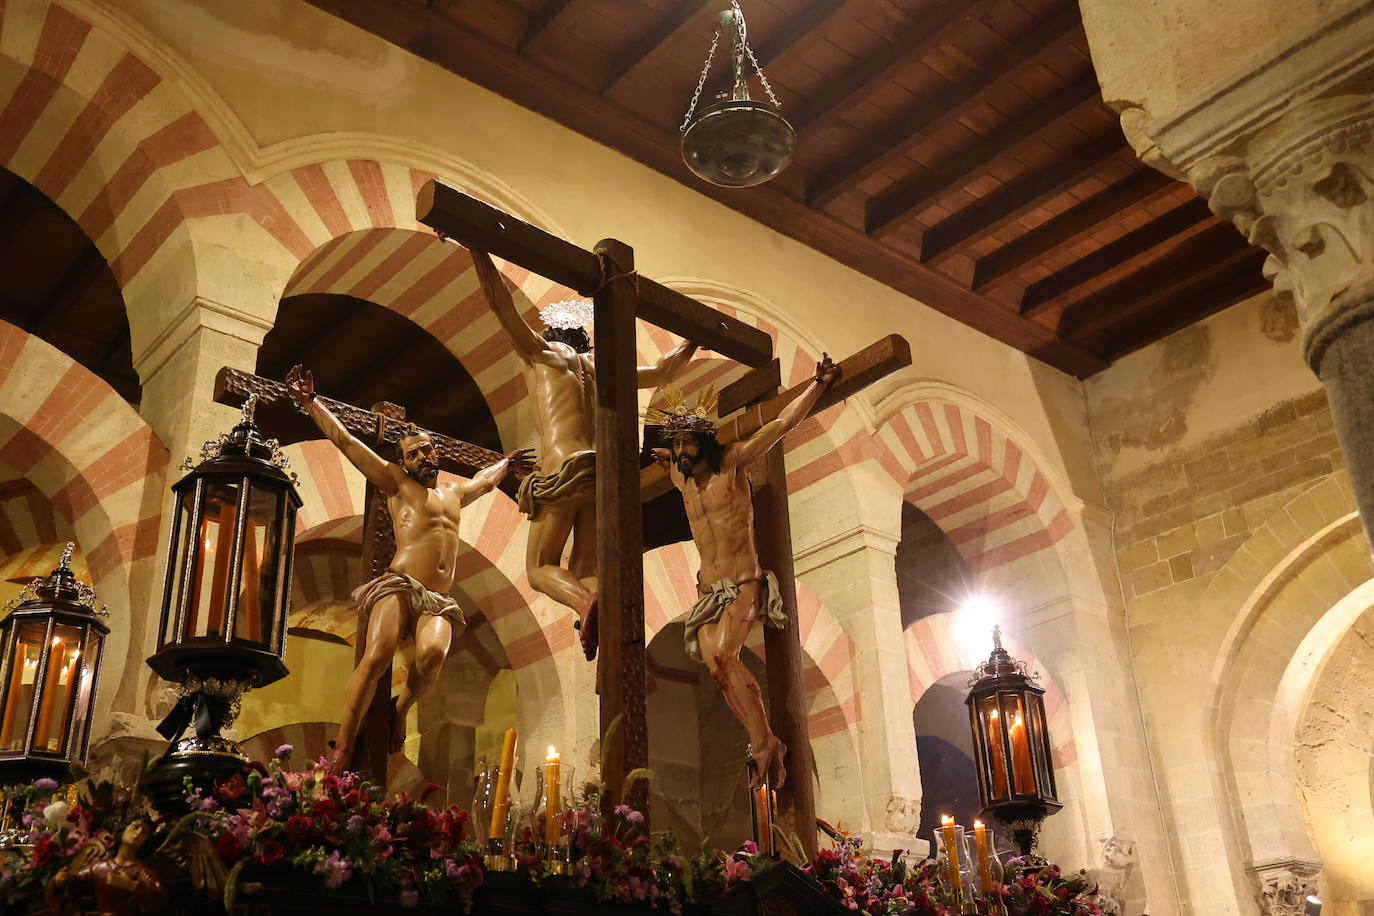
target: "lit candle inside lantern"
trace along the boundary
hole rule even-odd
[[[1027,732],[1021,715],[1018,711],[1013,720],[1010,730],[1013,760],[1013,775],[1017,794],[1024,795],[1035,794],[1036,784],[1029,747]]]
[[[988,711],[987,722],[987,745],[990,758],[990,766],[993,778],[992,794],[994,798],[1009,798],[1006,767],[1006,759],[1001,726],[1002,722],[997,706],[993,705]],[[994,697],[993,704],[997,703]]]
[[[558,844],[561,834],[561,822],[562,818],[560,784],[561,777],[560,772],[561,767],[560,756],[555,747],[550,745],[545,764],[545,841],[550,850]]]
[[[941,819],[941,828],[943,839],[943,844],[946,849],[948,874],[951,890],[956,899],[961,895],[962,887],[960,868],[957,832],[953,817],[942,814]]]
[[[22,746],[23,740],[22,735],[16,740],[15,727],[19,720],[18,713],[21,705],[31,709],[32,693],[25,697],[24,686],[34,684],[36,676],[36,659],[29,656],[37,647],[21,642],[15,657],[16,663],[11,674],[9,688],[5,696],[3,723],[0,727],[0,747],[7,750]]]
[[[974,820],[974,833],[979,873],[980,889],[984,894],[992,893],[992,883],[988,841],[986,826],[980,821]]]
[[[509,806],[509,792],[513,769],[517,734],[515,729],[508,729],[505,733],[501,758],[493,802],[492,813],[488,836],[492,839],[502,839],[504,834],[506,812]]]
[[[44,676],[42,697],[38,721],[38,729],[34,744],[35,749],[47,750],[52,729],[52,713],[55,708],[61,708],[57,704],[57,696],[61,688],[63,669],[63,642],[61,637],[54,637],[49,649],[46,671]]]

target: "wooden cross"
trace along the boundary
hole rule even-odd
[[[258,395],[257,421],[284,445],[322,437],[314,421],[296,410],[283,383],[224,366],[215,377],[214,401],[237,408],[251,395]],[[351,768],[385,785],[392,709],[390,676],[381,678],[362,720]],[[333,413],[348,431],[384,456],[406,431],[404,407],[383,401],[368,410],[321,396],[317,399]],[[365,490],[362,565],[364,581],[381,574],[391,562],[396,548],[385,494],[369,482]],[[429,430],[423,430],[434,443],[441,470],[469,477],[504,457],[496,452]],[[360,611],[355,642],[355,665],[366,652],[367,616]],[[514,482],[509,476],[501,486],[513,495]]]
[[[730,388],[728,399],[744,407],[777,390],[777,367],[769,335],[634,272],[633,249],[618,240],[605,239],[590,252],[432,179],[417,194],[417,220],[464,245],[522,266],[594,300],[597,403],[596,419],[598,556],[602,730],[621,715],[625,725],[605,750],[608,762],[604,775],[612,800],[622,797],[626,773],[649,762],[644,700],[645,670],[642,561],[626,561],[643,553],[640,501],[665,491],[668,481],[662,468],[640,470],[636,378],[635,318],[640,318],[744,364],[760,368]],[[778,575],[789,622],[787,629],[764,634],[771,710],[775,731],[789,747],[788,769],[796,774],[779,794],[779,813],[788,814],[809,855],[815,854],[813,768],[807,728],[784,466],[780,447],[762,459],[766,469],[758,495],[760,560]],[[841,363],[843,379],[823,396],[814,410],[821,410],[910,363],[909,346],[894,334]],[[741,438],[774,417],[800,390],[794,389],[756,406],[721,428],[720,442]],[[628,801],[647,813],[647,790],[640,785]]]

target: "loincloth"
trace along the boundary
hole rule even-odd
[[[451,596],[441,594],[429,589],[411,575],[388,569],[380,575],[356,589],[351,595],[360,607],[360,617],[369,613],[378,601],[394,595],[399,597],[402,605],[409,613],[412,625],[424,616],[434,616],[446,618],[453,625],[455,638],[466,629],[466,621],[460,606]]]
[[[596,478],[596,453],[589,450],[574,453],[552,474],[531,473],[522,480],[517,491],[517,503],[521,512],[534,519],[545,505],[567,502],[583,502],[594,497]]]
[[[686,653],[693,659],[699,662],[703,661],[700,650],[698,632],[701,627],[717,623],[722,617],[725,611],[738,597],[741,585],[754,581],[761,581],[759,616],[767,626],[780,629],[786,625],[787,619],[775,574],[766,570],[759,579],[747,579],[738,585],[728,578],[719,580],[700,596],[687,615],[685,626]]]

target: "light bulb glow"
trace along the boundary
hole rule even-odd
[[[986,657],[993,650],[992,629],[999,619],[999,610],[995,601],[986,594],[974,593],[967,596],[955,614],[952,629],[955,642],[970,662]]]

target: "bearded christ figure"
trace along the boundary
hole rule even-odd
[[[385,460],[350,433],[325,405],[317,400],[312,374],[296,365],[285,379],[289,395],[369,482],[386,495],[397,549],[388,569],[353,593],[366,620],[365,653],[347,682],[339,730],[330,756],[335,769],[350,765],[360,723],[378,680],[390,672],[394,654],[401,639],[414,639],[415,656],[404,685],[394,702],[389,751],[397,754],[404,745],[407,712],[438,677],[452,641],[466,628],[462,610],[449,593],[455,581],[461,508],[495,488],[509,472],[529,472],[529,449],[516,450],[469,479],[439,477],[438,456],[431,438],[411,425],[399,441],[400,463]]]
[[[785,747],[771,729],[757,682],[738,655],[759,618],[777,629],[787,624],[775,574],[761,568],[756,545],[753,508],[746,469],[806,418],[823,392],[839,378],[840,370],[824,353],[812,384],[774,419],[745,439],[721,446],[710,414],[715,410],[715,396],[707,390],[690,409],[680,393],[669,390],[669,411],[652,409],[644,415],[648,423],[661,426],[672,449],[653,449],[654,458],[668,468],[671,480],[681,493],[701,565],[697,578],[698,599],[687,615],[685,630],[687,655],[706,664],[730,708],[748,732],[753,763],[751,782],[756,787],[766,779],[775,789],[785,782]]]

